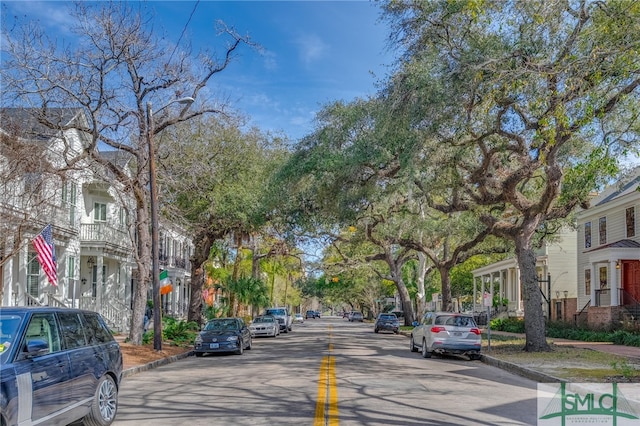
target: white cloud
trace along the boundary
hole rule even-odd
[[[299,49],[299,56],[302,62],[306,65],[310,65],[311,63],[323,58],[329,50],[329,46],[325,43],[322,40],[319,36],[312,34],[308,34],[298,38],[295,42]]]
[[[277,56],[274,52],[268,51],[266,51],[262,53],[262,55],[265,69],[266,69],[270,71],[275,71],[278,69],[278,65]]]
[[[62,2],[56,2],[36,1],[22,2],[18,1],[16,2],[11,2],[11,13],[19,18],[25,18],[29,20],[37,20],[44,26],[62,34],[66,35],[70,34],[71,27],[77,26],[77,20],[70,15],[69,8],[72,3]]]

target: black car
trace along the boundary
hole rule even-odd
[[[380,331],[391,331],[398,335],[399,329],[399,321],[394,313],[380,313],[377,318],[374,327],[374,332],[377,333]]]
[[[239,318],[217,318],[208,321],[202,330],[195,339],[194,352],[198,358],[208,353],[231,352],[242,355],[245,349],[250,350],[252,346],[251,330],[246,325],[243,319]]]
[[[118,391],[122,375],[123,361],[120,348],[100,315],[95,312],[64,308],[40,307],[3,307],[0,312],[0,425],[30,424],[64,425],[82,420],[86,424],[107,426],[115,420],[118,404]]]
[[[305,316],[306,319],[309,319],[320,318],[320,312],[313,310],[307,310]]]

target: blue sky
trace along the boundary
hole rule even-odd
[[[323,104],[337,100],[349,101],[355,98],[375,94],[376,82],[384,78],[395,58],[387,48],[388,29],[379,19],[379,9],[375,3],[362,1],[151,1],[141,5],[154,15],[153,26],[158,35],[165,35],[170,43],[180,42],[181,49],[191,42],[193,54],[205,48],[223,53],[222,40],[215,37],[214,22],[221,20],[241,34],[250,36],[252,41],[261,45],[262,52],[244,46],[228,69],[213,79],[210,86],[214,93],[229,99],[233,107],[247,115],[253,124],[264,130],[281,132],[295,140],[300,138],[312,131],[315,114]],[[3,13],[16,14],[39,20],[53,34],[64,36],[68,21],[68,15],[61,2],[46,1],[42,2],[29,1],[3,2]]]

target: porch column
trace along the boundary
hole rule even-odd
[[[596,299],[596,288],[599,287],[599,278],[596,274],[595,264],[592,261],[589,266],[590,270],[591,281],[590,298],[591,302],[591,306],[597,306],[595,305]]]
[[[96,270],[96,309],[97,313],[102,311],[102,303],[103,295],[105,288],[103,273],[103,262],[104,260],[102,255],[97,257]]]
[[[611,291],[610,304],[612,306],[619,306],[619,286],[621,269],[616,269],[616,260],[611,260],[609,264],[611,285],[610,286]]]
[[[473,313],[477,312],[477,302],[476,304],[477,298],[477,278],[479,277],[474,276],[473,279]]]
[[[0,269],[0,278],[2,279],[3,293],[3,297],[1,302],[0,300],[2,306],[13,306],[15,302],[14,298],[16,298],[14,294],[15,290],[12,284],[14,280],[13,279],[13,273],[14,259],[19,258],[19,252],[17,254],[8,259],[4,265]]]

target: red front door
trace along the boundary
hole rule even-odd
[[[622,282],[622,288],[626,291],[623,304],[627,305],[640,302],[640,260],[621,260]],[[636,300],[629,300],[629,296]]]

